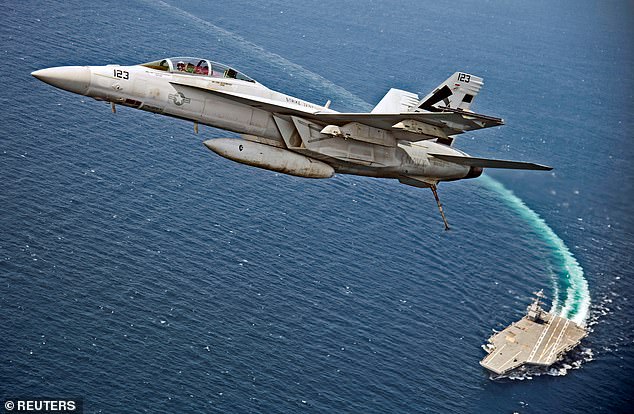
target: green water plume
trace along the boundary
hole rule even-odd
[[[589,313],[591,300],[587,281],[584,277],[583,269],[564,242],[541,217],[510,190],[498,181],[484,174],[480,179],[484,186],[495,193],[517,214],[529,224],[533,230],[551,249],[552,259],[556,270],[553,275],[553,291],[552,311],[577,323],[584,323]]]

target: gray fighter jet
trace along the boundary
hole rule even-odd
[[[61,89],[111,103],[114,113],[117,104],[192,121],[196,132],[200,123],[241,134],[241,138],[216,138],[203,142],[209,149],[226,158],[245,164],[292,175],[311,178],[329,178],[337,173],[396,179],[405,184],[432,190],[445,225],[449,229],[436,189],[439,182],[479,177],[485,168],[548,170],[552,167],[530,163],[472,157],[452,146],[455,136],[464,132],[502,125],[503,119],[472,112],[470,108],[483,83],[482,78],[463,72],[456,72],[429,94],[421,99],[417,94],[392,88],[370,113],[339,113],[329,108],[330,100],[324,105],[314,104],[270,89],[231,67],[206,59],[187,57],[174,57],[133,66],[68,66],[43,69],[31,73],[38,79]]]

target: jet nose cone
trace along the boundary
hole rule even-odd
[[[56,67],[38,70],[31,73],[31,75],[38,79],[55,87],[79,94],[85,95],[87,92],[90,85],[91,77],[91,72],[88,66],[66,66],[62,67]]]

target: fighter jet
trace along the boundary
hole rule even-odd
[[[464,72],[456,72],[422,99],[415,93],[391,88],[370,113],[341,113],[330,109],[330,101],[319,105],[272,90],[232,67],[203,58],[173,57],[136,65],[76,66],[53,67],[32,72],[33,77],[58,88],[111,103],[113,113],[121,105],[191,121],[197,134],[199,123],[241,134],[241,138],[215,138],[204,141],[204,145],[221,156],[240,163],[296,176],[311,178],[330,178],[336,173],[395,179],[406,185],[431,189],[447,230],[449,229],[437,192],[437,183],[479,177],[486,168],[552,170],[547,166],[531,163],[473,157],[453,147],[455,136],[469,131],[503,125],[502,119],[473,112],[470,107],[483,85],[483,78]]]

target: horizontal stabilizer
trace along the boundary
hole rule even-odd
[[[461,156],[438,154],[429,154],[436,158],[462,165],[475,167],[488,168],[518,169],[529,170],[540,170],[549,171],[553,169],[552,167],[539,164],[525,162],[502,160]]]

